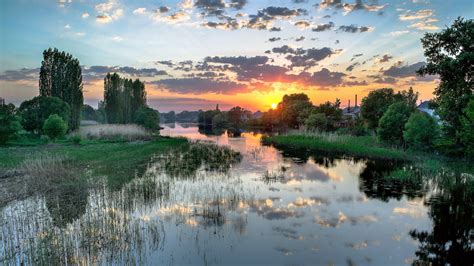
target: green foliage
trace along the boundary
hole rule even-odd
[[[212,127],[215,128],[224,128],[228,125],[228,121],[226,116],[224,114],[220,113],[213,117],[212,123]]]
[[[69,139],[73,144],[78,145],[80,145],[82,141],[82,139],[80,135],[74,135]]]
[[[126,124],[132,122],[139,109],[146,106],[146,98],[145,85],[138,79],[134,80],[121,78],[117,73],[112,74],[108,73],[104,79],[104,98],[103,105],[106,116],[107,122],[115,124],[117,123],[122,124]]]
[[[68,104],[70,108],[70,115],[67,120],[72,130],[78,128],[80,123],[80,114],[83,103],[83,95],[82,90],[83,86],[82,81],[82,74],[79,61],[70,54],[49,48],[43,52],[43,59],[40,71],[40,78],[39,82],[40,92],[40,96],[53,97],[58,97]]]
[[[474,98],[472,98],[469,102],[467,106],[464,110],[464,115],[461,120],[462,124],[461,139],[462,143],[464,144],[466,148],[465,153],[469,158],[474,158]]]
[[[309,99],[307,95],[303,93],[296,94],[285,95],[275,111],[279,117],[279,122],[286,126],[290,128],[297,128],[300,122],[304,121],[305,117],[300,119],[301,114],[305,114],[310,115],[306,111],[313,106]]]
[[[227,112],[227,118],[229,123],[232,127],[239,128],[242,122],[242,117],[245,113],[247,111],[239,106],[237,106],[232,108]]]
[[[17,132],[21,130],[22,128],[15,114],[15,106],[12,104],[4,104],[3,101],[0,105],[0,144],[4,144],[8,141],[15,137]]]
[[[198,123],[201,125],[208,126],[212,126],[214,116],[215,116],[221,113],[220,110],[216,109],[217,110],[210,110],[202,112],[199,113],[198,118]]]
[[[152,130],[159,130],[159,126],[160,120],[159,113],[155,110],[151,108],[147,107],[141,107],[136,113],[134,122],[137,124],[142,126],[147,129]]]
[[[43,125],[46,120],[50,115],[55,114],[59,115],[67,124],[71,116],[70,106],[67,103],[56,97],[50,97],[38,96],[30,100],[24,101],[20,106],[18,111],[21,117],[21,121],[22,125],[25,130],[38,133],[42,133]]]
[[[97,117],[96,112],[93,107],[89,106],[91,105],[84,104],[82,107],[81,112],[81,120],[92,120],[97,121]]]
[[[337,123],[341,121],[342,117],[342,111],[340,108],[340,102],[338,98],[334,104],[330,102],[323,103],[317,106],[313,107],[311,112],[314,113],[319,113],[324,114],[324,115],[327,120],[325,130],[335,130],[337,126]]]
[[[424,50],[424,54],[427,60],[427,65],[417,72],[422,75],[439,75],[440,83],[433,93],[436,95],[435,102],[436,110],[445,124],[443,128],[447,137],[454,139],[454,144],[459,146],[461,142],[462,120],[464,110],[472,96],[474,84],[474,45],[474,20],[470,19],[465,20],[461,18],[457,18],[451,26],[437,33],[426,33],[421,40]]]
[[[48,117],[44,123],[43,128],[43,130],[50,139],[55,140],[64,136],[68,129],[67,123],[58,115],[57,114],[53,114]]]
[[[425,150],[433,147],[435,141],[439,134],[439,128],[437,122],[433,118],[426,114],[422,112],[413,112],[405,125],[405,130],[403,133],[404,140],[405,140],[409,147],[419,150]]]
[[[408,105],[405,101],[400,101],[402,102],[397,102],[389,106],[388,110],[384,114],[380,120],[379,125],[377,132],[380,140],[390,144],[394,144],[399,145],[403,142],[403,133],[405,125],[414,109],[412,106]]]
[[[311,113],[305,121],[305,125],[308,130],[315,130],[324,131],[327,129],[328,123],[328,119],[327,119],[325,114],[323,113]]]
[[[367,123],[368,128],[374,130],[379,126],[379,121],[384,114],[387,110],[390,105],[396,102],[401,101],[405,101],[407,105],[415,108],[418,94],[413,92],[413,89],[411,88],[407,91],[402,91],[395,94],[392,88],[385,88],[372,91],[362,101],[361,110],[361,114],[364,119]]]

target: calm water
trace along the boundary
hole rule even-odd
[[[66,195],[60,200],[44,195],[13,203],[3,208],[1,218],[0,262],[9,264],[50,262],[56,260],[62,263],[137,264],[241,264],[300,265],[403,265],[431,258],[438,262],[471,263],[473,254],[472,203],[459,196],[465,191],[449,191],[432,182],[396,184],[382,177],[399,165],[388,162],[323,157],[316,154],[286,153],[260,144],[260,134],[244,133],[239,137],[224,135],[204,135],[194,126],[183,127],[177,124],[163,129],[162,134],[212,142],[230,147],[243,155],[240,162],[232,165],[228,171],[211,171],[204,167],[180,177],[179,171],[171,174],[160,167],[161,160],[155,157],[144,172],[138,171],[136,178],[118,189],[109,189],[106,184],[84,192],[80,191]]]

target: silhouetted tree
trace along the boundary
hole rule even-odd
[[[24,129],[28,131],[32,131],[38,133],[42,133],[43,126],[44,122],[50,115],[55,114],[59,115],[69,126],[70,113],[71,113],[69,105],[67,103],[56,97],[51,97],[37,96],[30,100],[24,101],[20,106],[18,111],[21,117],[21,122]]]

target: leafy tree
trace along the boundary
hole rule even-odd
[[[84,120],[97,120],[97,117],[96,112],[93,107],[89,106],[91,105],[84,104],[81,110],[81,119]]]
[[[159,113],[155,110],[151,108],[147,107],[140,107],[142,108],[138,109],[135,115],[135,123],[142,126],[147,129],[152,130],[158,130],[160,121]]]
[[[64,136],[68,129],[67,123],[58,115],[57,114],[53,114],[48,117],[44,123],[43,128],[43,130],[50,139],[54,140],[58,138],[60,138]]]
[[[104,79],[104,99],[103,103],[108,123],[117,123],[124,124],[132,122],[133,119],[139,109],[146,106],[146,93],[144,84],[139,80],[132,81],[131,79],[126,79],[122,78],[116,73],[112,74],[108,73]]]
[[[242,121],[242,116],[244,115],[245,111],[246,110],[240,107],[241,106],[237,106],[232,108],[227,112],[228,123],[229,122],[232,127],[239,128]]]
[[[227,126],[228,122],[226,115],[222,114],[224,113],[220,113],[216,115],[215,115],[212,120],[212,127],[215,128],[225,128]]]
[[[285,95],[282,100],[278,105],[276,112],[279,116],[280,123],[282,123],[288,127],[293,128],[297,128],[299,123],[302,119],[298,119],[301,114],[306,112],[305,110],[309,109],[313,106],[310,100],[306,94],[301,93],[297,94]]]
[[[327,119],[325,114],[323,113],[313,113],[309,115],[305,122],[305,126],[310,130],[315,130],[324,131],[327,129],[328,123],[328,119]]]
[[[315,113],[320,113],[324,114],[325,118],[327,119],[326,128],[328,130],[333,130],[336,128],[337,124],[342,118],[342,111],[340,108],[340,102],[338,98],[335,103],[327,102],[314,107],[312,112]]]
[[[198,122],[200,125],[207,126],[212,126],[214,116],[215,116],[221,113],[220,110],[207,110],[209,111],[200,112],[198,116]]]
[[[443,129],[446,135],[454,139],[457,146],[461,144],[462,119],[465,115],[464,110],[472,96],[474,88],[474,21],[470,19],[465,20],[459,17],[454,22],[451,26],[437,33],[426,33],[421,40],[424,50],[424,54],[427,59],[427,65],[421,68],[418,72],[421,75],[439,75],[440,81],[439,86],[434,90],[435,97],[434,101],[437,113],[445,123]]]
[[[392,144],[401,144],[403,141],[403,133],[405,125],[414,109],[413,107],[409,105],[404,101],[402,101],[391,104],[387,110],[380,120],[379,125],[377,132],[380,139],[385,142]]]
[[[474,98],[472,98],[469,102],[467,106],[464,110],[464,116],[461,121],[462,123],[461,140],[464,145],[465,145],[466,149],[465,153],[468,157],[473,158],[474,158]]]
[[[15,106],[12,104],[4,104],[2,101],[0,104],[0,144],[5,144],[9,140],[13,138],[17,132],[21,130],[21,126],[15,114]]]
[[[413,92],[413,89],[411,88],[407,91],[402,91],[395,94],[392,88],[383,88],[376,90],[372,91],[362,100],[361,109],[361,114],[364,119],[367,123],[369,129],[375,130],[379,124],[379,121],[384,114],[387,110],[390,105],[394,103],[399,101],[403,101],[412,108],[416,108],[416,102],[419,94]]]
[[[24,101],[20,106],[18,111],[21,117],[21,122],[25,130],[40,133],[42,132],[44,122],[50,115],[55,114],[59,115],[68,125],[70,117],[70,108],[68,104],[60,99],[56,97],[50,97],[38,96],[30,100]]]
[[[439,129],[437,122],[433,118],[427,114],[422,112],[413,112],[405,125],[405,130],[403,134],[404,139],[408,145],[410,147],[421,150],[426,149],[433,147],[435,139],[438,137]]]
[[[78,59],[75,58],[70,54],[49,48],[43,52],[43,59],[40,71],[39,87],[40,91],[40,96],[51,97],[58,97],[68,104],[70,108],[70,116],[67,120],[69,123],[72,130],[78,128],[80,123],[80,114],[83,103],[83,95],[82,88],[83,88],[81,67]]]

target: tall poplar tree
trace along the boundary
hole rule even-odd
[[[57,49],[49,48],[43,52],[43,59],[40,71],[39,88],[40,92],[40,96],[57,97],[68,103],[71,109],[71,115],[69,121],[71,130],[78,128],[80,123],[80,114],[83,103],[83,92],[82,73],[79,60],[75,58],[69,53],[61,52]]]

